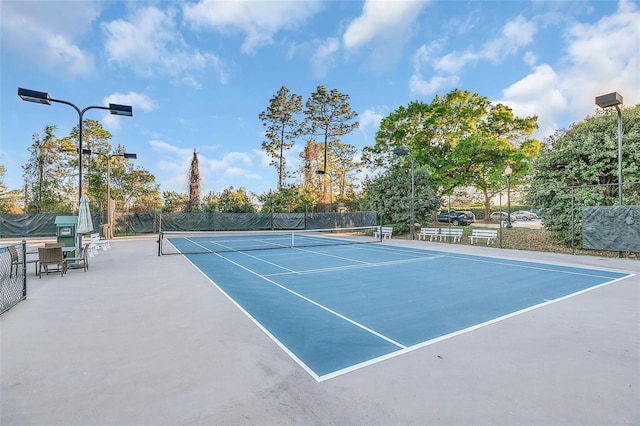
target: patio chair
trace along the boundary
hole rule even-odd
[[[80,250],[79,256],[75,257],[66,257],[67,267],[70,263],[74,263],[77,265],[81,264],[85,272],[86,272],[89,267],[88,263],[88,259],[90,251],[90,243],[85,243],[83,247]]]
[[[48,276],[50,270],[49,268],[53,266],[57,266],[57,269],[52,270],[51,272],[60,272],[62,277],[66,271],[67,266],[66,261],[63,254],[62,247],[52,247],[50,248],[47,247],[38,249],[39,255],[39,275],[41,279],[43,268],[46,272]]]
[[[45,248],[51,248],[60,247],[64,247],[64,245],[63,243],[45,242]]]
[[[10,279],[13,274],[14,265],[15,266],[15,270],[16,276],[18,273],[18,267],[24,263],[28,264],[29,263],[34,263],[36,276],[38,273],[38,259],[27,260],[21,261],[17,249],[13,246],[9,246],[8,248],[10,255],[11,260],[10,275]]]

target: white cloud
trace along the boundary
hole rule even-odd
[[[369,64],[373,69],[382,70],[394,67],[402,57],[403,49],[415,30],[414,22],[419,18],[421,10],[428,2],[424,0],[366,0],[363,6],[362,14],[350,22],[342,37],[342,42],[345,49],[349,51],[367,47],[369,56]]]
[[[176,22],[177,10],[170,8],[164,11],[154,7],[143,7],[135,11],[126,19],[120,19],[101,24],[106,38],[105,48],[109,61],[117,66],[131,69],[142,76],[165,75],[173,77],[176,82],[199,88],[200,84],[194,72],[204,73],[205,69],[212,68],[218,73],[218,78],[221,83],[226,83],[227,76],[224,64],[215,54],[190,48],[178,30]]]
[[[364,5],[362,15],[352,21],[349,25],[343,36],[343,40],[344,46],[348,49],[354,48],[368,43],[377,38],[396,38],[406,33],[426,2],[420,1],[372,0],[367,0]]]
[[[267,155],[265,151],[263,150],[254,149],[252,152],[253,152],[254,156],[258,157],[261,167],[266,168],[270,166],[271,158]]]
[[[18,57],[32,62],[38,67],[47,67],[51,73],[64,75],[68,77],[81,76],[90,76],[94,71],[95,67],[93,55],[78,45],[77,39],[81,39],[91,28],[92,23],[100,15],[101,5],[97,2],[38,2],[36,8],[31,1],[2,1],[0,19],[0,37],[3,49],[8,49]]]
[[[333,56],[339,49],[339,43],[338,39],[332,37],[321,43],[315,52],[311,57],[310,60],[314,73],[318,77],[325,77],[330,66],[333,61]]]
[[[134,92],[130,92],[126,94],[122,94],[117,92],[104,98],[104,104],[107,105],[111,103],[132,106],[134,117],[137,110],[141,110],[145,112],[149,112],[155,110],[157,107],[156,103],[146,95]],[[106,114],[103,119],[103,122],[106,128],[113,129],[120,129],[120,121],[122,117],[110,114]]]
[[[436,92],[443,88],[455,86],[459,80],[459,76],[449,76],[445,77],[439,76],[434,76],[428,81],[422,78],[421,74],[414,73],[409,80],[409,89],[412,96],[428,95]]]
[[[539,128],[533,133],[534,137],[541,139],[553,133],[557,126],[556,117],[563,114],[567,107],[567,101],[561,90],[558,89],[559,77],[551,67],[547,64],[535,67],[532,73],[519,81],[513,84],[503,91],[503,100],[499,101],[510,107],[517,116],[530,116],[537,115]]]
[[[138,108],[146,112],[154,111],[157,107],[157,103],[147,96],[147,95],[134,92],[130,92],[126,94],[122,94],[117,92],[104,98],[105,104],[112,103],[127,105],[134,107],[134,112]]]
[[[528,21],[520,16],[504,25],[500,35],[485,42],[480,49],[468,48],[462,51],[453,51],[440,57],[436,56],[443,48],[443,41],[439,40],[427,45],[422,45],[413,55],[414,73],[409,80],[409,87],[412,95],[427,95],[447,87],[451,87],[458,83],[460,73],[470,64],[474,64],[479,61],[489,61],[495,63],[503,62],[507,57],[516,53],[522,48],[532,43],[537,27],[533,21]],[[432,68],[434,73],[429,80],[424,79],[425,69]]]
[[[594,24],[576,24],[569,29],[567,36],[569,43],[567,50],[568,54],[563,63],[560,72],[563,78],[563,89],[570,99],[570,107],[584,115],[594,110],[594,97],[601,94],[616,91],[624,95],[625,105],[632,105],[640,101],[640,12],[634,3],[622,1],[616,13],[610,16],[604,17]]]
[[[358,129],[363,133],[367,135],[375,134],[379,128],[381,120],[384,118],[384,115],[375,111],[374,109],[366,109],[365,111],[359,114],[359,125]]]
[[[255,171],[254,161],[255,157],[261,160],[258,150],[254,150],[250,153],[232,151],[215,158],[210,157],[212,153],[218,153],[219,147],[205,146],[197,149],[199,169],[202,181],[201,193],[214,192],[219,192],[230,186],[237,188],[242,187],[249,181],[262,181],[263,177]],[[168,190],[185,193],[188,187],[187,182],[193,156],[193,148],[182,148],[160,140],[151,140],[149,144],[153,150],[160,155],[160,160],[155,164],[155,168],[159,170],[158,180],[164,190]]]
[[[572,121],[582,120],[585,116],[593,114],[596,109],[594,102],[595,96],[615,91],[623,94],[625,105],[634,105],[640,101],[640,14],[634,4],[622,1],[616,13],[602,18],[593,24],[572,24],[566,32],[567,46],[565,50],[568,54],[558,62],[555,68],[547,64],[535,66],[530,74],[506,88],[503,92],[502,102],[512,107],[517,115],[527,115],[538,114],[540,129],[533,134],[537,137],[543,138],[553,133],[557,128],[556,117],[565,115]]]
[[[320,1],[299,1],[295,0],[289,1],[284,0],[278,1],[235,0],[201,0],[200,2],[183,6],[184,19],[197,27],[208,27],[223,33],[233,33],[237,31],[244,33],[245,37],[241,48],[243,53],[252,53],[260,47],[272,44],[274,35],[283,30],[294,30],[302,27],[311,16],[320,10]]]
[[[467,64],[482,60],[486,60],[497,63],[502,61],[507,57],[517,52],[521,48],[530,44],[536,31],[536,26],[532,21],[528,21],[520,16],[515,19],[507,23],[503,27],[501,36],[493,38],[484,43],[481,49],[478,50],[471,48],[461,52],[453,52],[446,55],[434,64],[435,69],[441,72],[452,73],[456,73],[463,69]]]

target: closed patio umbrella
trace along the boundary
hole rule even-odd
[[[77,233],[80,234],[90,233],[93,229],[92,219],[91,218],[89,206],[89,200],[86,194],[83,194],[80,200],[79,209],[77,228]]]

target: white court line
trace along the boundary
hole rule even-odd
[[[533,266],[531,265],[524,265],[521,263],[530,263],[542,265],[550,265],[543,262],[515,260],[511,262],[503,261],[493,261],[482,259],[470,259],[466,257],[456,256],[445,256],[457,259],[462,259],[476,262],[515,267],[525,269],[529,269],[550,272],[555,272],[563,274],[609,279],[613,277],[590,273],[586,273],[571,271],[567,271],[558,269]],[[592,270],[591,268],[584,267],[553,265],[559,268],[568,268],[588,270]],[[468,255],[471,257],[477,257],[474,255]],[[516,262],[517,264],[511,263]]]
[[[254,275],[308,302],[362,329],[402,349],[406,348],[406,346],[378,332],[327,307],[303,295],[280,284],[236,262],[227,258],[218,252],[213,254]]]
[[[515,259],[510,261],[502,260],[488,260],[491,259],[500,259],[485,255],[478,255],[474,254],[458,255],[453,253],[429,249],[425,250],[419,248],[405,247],[393,247],[386,245],[382,246],[366,247],[362,247],[363,250],[382,251],[390,251],[396,253],[409,254],[408,251],[423,251],[433,253],[439,253],[440,257],[447,258],[458,259],[466,261],[509,266],[519,268],[555,272],[572,275],[592,277],[609,279],[613,277],[604,275],[554,269],[554,267],[559,268],[570,268],[584,270],[604,271],[602,268],[583,266],[578,266],[547,263],[545,261],[529,260],[521,260]],[[539,267],[531,265],[526,265],[524,263],[549,266],[547,267]],[[620,273],[615,271],[609,271],[607,272]]]
[[[266,277],[286,275],[290,275],[291,273],[299,275],[304,275],[337,271],[343,270],[379,267],[400,264],[413,263],[436,259],[443,256],[435,256],[433,257],[427,257],[407,259],[383,262],[374,262],[361,264],[340,266],[305,270],[298,271],[277,273],[269,274],[265,274]]]
[[[482,328],[508,319],[545,306],[571,298],[579,295],[633,276],[635,274],[631,274],[591,287],[551,300],[546,300],[542,303],[525,308],[466,328],[443,335],[387,354],[355,365],[320,376],[317,380],[321,382],[359,369],[418,349]]]

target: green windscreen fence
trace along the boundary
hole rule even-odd
[[[585,207],[582,209],[583,247],[589,249],[609,250],[618,251],[640,252],[640,206],[628,205],[630,206],[607,206]]]

